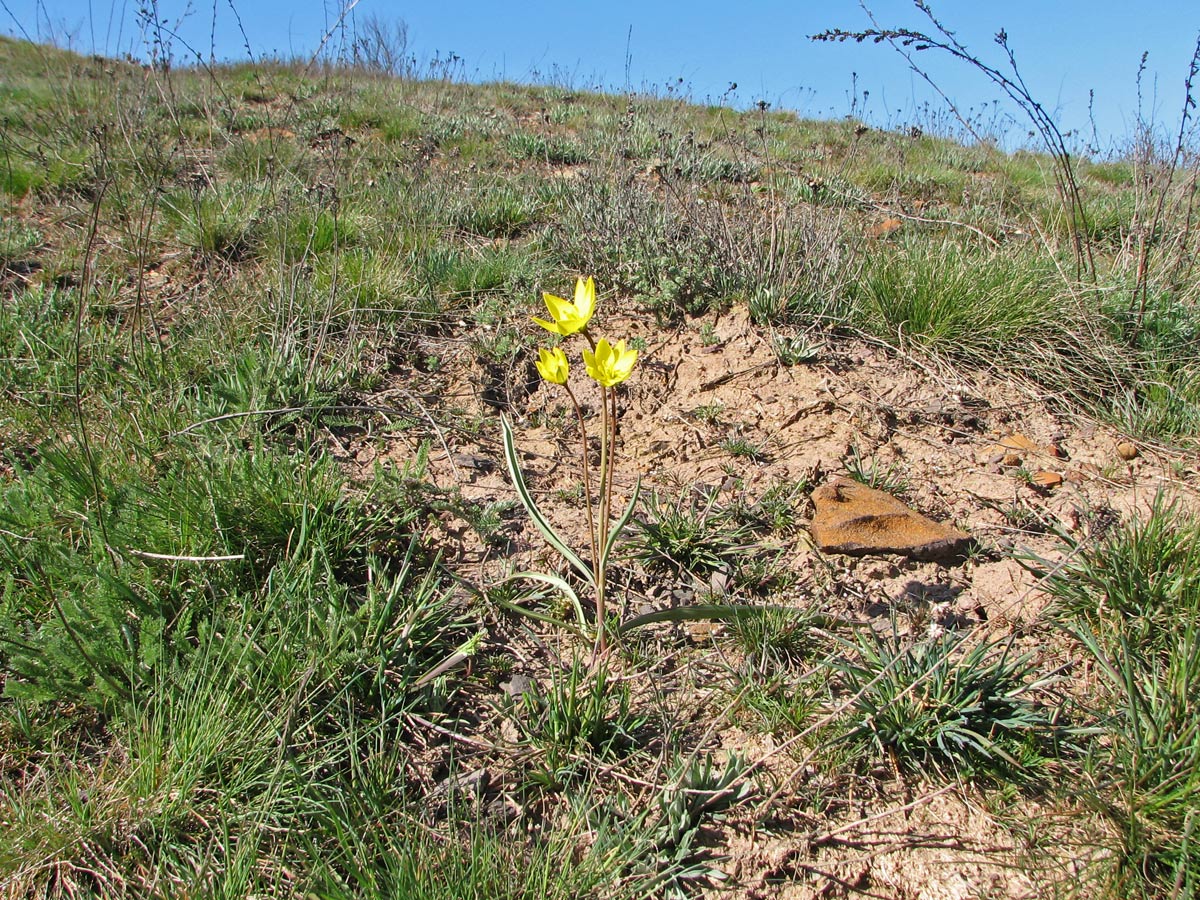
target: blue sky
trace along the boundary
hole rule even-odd
[[[361,0],[327,45],[335,51],[366,16],[406,21],[410,48],[422,61],[457,53],[465,76],[474,80],[553,81],[579,87],[684,91],[695,100],[717,100],[744,107],[758,100],[820,118],[864,112],[874,124],[897,125],[922,120],[921,105],[937,97],[888,46],[814,44],[807,36],[832,27],[859,29],[869,22],[857,0],[710,2],[551,2],[497,3],[480,0],[409,4]],[[1138,4],[1108,0],[1012,0],[1000,4],[969,0],[934,0],[934,10],[969,48],[993,64],[1003,63],[992,36],[1004,27],[1032,93],[1057,116],[1061,127],[1090,137],[1089,90],[1094,91],[1094,118],[1103,145],[1129,134],[1137,111],[1136,75],[1143,50],[1150,53],[1143,83],[1144,108],[1167,126],[1177,127],[1187,69],[1200,29],[1200,2],[1149,0]],[[339,3],[304,0],[223,0],[191,6],[183,0],[158,0],[159,17],[206,56],[212,48],[219,60],[246,57],[238,19],[255,55],[308,56],[339,17]],[[53,37],[84,52],[145,53],[133,0],[0,0],[0,30],[40,38]],[[999,95],[971,68],[925,53],[918,58],[931,69],[942,89],[964,108],[980,109]],[[929,28],[910,0],[874,0],[868,4],[881,25]],[[1023,122],[1009,127],[1011,141],[1026,128]]]

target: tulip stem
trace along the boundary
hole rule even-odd
[[[606,542],[609,513],[609,497],[611,488],[610,429],[610,415],[608,402],[609,388],[601,385],[602,432],[601,437],[600,482],[599,512],[600,533],[593,532],[600,550],[594,556],[596,588],[596,604],[597,636],[595,654],[597,658],[605,653],[606,647],[606,615],[605,602],[606,562],[602,549]]]
[[[574,408],[579,425],[582,448],[582,458],[583,480],[591,546],[591,555],[593,567],[593,573],[599,580],[599,548],[593,510],[592,492],[590,482],[590,467],[588,459],[588,447],[586,425],[582,409],[569,385],[564,384]]]
[[[605,493],[605,505],[602,525],[603,533],[600,539],[603,546],[607,547],[612,507],[612,500],[617,444],[618,411],[617,404],[617,390],[615,386],[608,389],[608,400],[611,405],[609,421],[610,432],[609,437],[609,455]],[[601,577],[606,583],[607,575],[607,553],[603,560]]]

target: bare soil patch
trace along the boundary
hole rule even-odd
[[[1098,534],[1125,516],[1144,514],[1160,491],[1196,507],[1194,457],[1142,444],[1129,460],[1128,438],[1104,426],[1064,415],[1029,385],[918,361],[862,339],[825,337],[814,362],[782,365],[771,336],[738,310],[666,331],[647,317],[627,314],[603,324],[602,334],[646,341],[636,371],[622,391],[617,489],[624,504],[636,482],[665,498],[759,496],[773,485],[791,482],[815,487],[859,460],[887,479],[914,510],[967,531],[974,539],[973,551],[953,562],[920,562],[898,556],[824,556],[815,549],[805,526],[777,537],[782,563],[794,577],[764,602],[802,606],[821,603],[827,612],[901,633],[956,628],[1008,635],[1052,664],[1064,654],[1048,630],[1035,627],[1046,600],[1016,555],[1060,556],[1057,534]],[[704,623],[663,629],[655,636],[661,657],[639,677],[638,694],[666,697],[707,751],[758,760],[758,794],[706,833],[716,868],[728,877],[711,888],[719,896],[813,898],[853,896],[941,898],[1046,896],[1072,874],[1070,847],[1089,844],[1066,811],[1045,809],[1032,797],[995,797],[966,786],[904,777],[884,760],[870,776],[830,777],[788,745],[788,737],[739,721],[729,694],[715,685],[720,674],[745,663],[723,638],[728,626]],[[498,439],[500,410],[513,419],[527,477],[548,517],[582,549],[587,542],[575,417],[563,390],[529,377],[525,363],[503,370],[476,360],[415,381],[404,372],[390,389],[418,395],[433,421],[454,423],[431,438],[429,478],[478,505],[514,500]],[[448,516],[430,530],[452,567],[483,588],[518,570],[561,567],[518,506],[505,515],[501,542],[483,543],[467,523]],[[625,615],[710,599],[702,584],[629,565],[619,578]],[[570,653],[570,641],[550,631],[532,645],[514,628],[498,625],[494,641],[516,655],[516,671],[536,680]],[[412,465],[419,444],[410,436],[358,437],[344,448],[348,464],[362,468]],[[597,434],[598,394],[585,377],[572,344],[572,382]],[[494,758],[487,762],[493,792],[512,801],[514,769]],[[492,725],[496,748],[512,737],[512,723],[496,712]],[[804,494],[797,509],[802,527],[812,510]],[[1057,853],[1031,852],[1050,834]],[[739,440],[756,451],[751,458],[730,451]],[[502,705],[499,690],[485,701],[494,714]],[[643,775],[645,785],[665,776],[660,767]]]

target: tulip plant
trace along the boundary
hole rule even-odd
[[[599,484],[595,503],[587,447],[587,427],[583,411],[569,383],[570,365],[563,348],[540,349],[536,367],[544,380],[564,387],[573,405],[579,427],[583,483],[590,540],[590,564],[585,562],[552,527],[536,505],[520,471],[511,425],[502,418],[504,449],[510,475],[522,501],[539,531],[594,591],[596,612],[596,655],[606,652],[606,596],[608,559],[619,536],[631,516],[638,497],[638,486],[623,513],[610,527],[617,421],[616,386],[630,377],[637,359],[637,350],[626,348],[624,339],[612,344],[605,338],[595,339],[587,328],[595,310],[595,286],[592,277],[577,280],[573,302],[549,293],[542,294],[551,319],[532,318],[535,323],[564,339],[579,333],[589,345],[581,351],[587,374],[600,386],[601,400]],[[574,604],[583,624],[583,609],[570,585],[556,576],[542,573],[521,573],[518,577],[536,578],[562,591]]]

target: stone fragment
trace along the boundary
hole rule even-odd
[[[535,697],[540,697],[540,691],[535,680],[527,676],[515,673],[508,681],[501,684],[501,689],[505,696],[515,701],[519,701],[523,695],[528,693]]]
[[[963,553],[972,539],[968,534],[919,514],[891,495],[844,478],[837,478],[816,489],[811,496],[816,510],[811,527],[812,537],[822,552],[858,555],[894,553],[925,560],[953,557]]]
[[[1038,445],[1022,433],[1017,432],[1007,435],[999,441],[999,447],[1010,450],[1029,452],[1036,452],[1040,449]]]
[[[495,470],[495,463],[492,459],[480,455],[467,452],[453,452],[451,458],[456,465],[469,469],[473,469],[485,473]]]
[[[998,464],[1007,468],[1019,466],[1023,463],[1025,454],[1038,452],[1038,446],[1025,435],[1018,433],[1013,433],[1004,436],[988,450],[986,457],[987,461],[992,464]]]
[[[715,597],[723,597],[729,594],[732,586],[732,571],[726,568],[716,570],[711,574],[709,586],[710,593]]]
[[[1034,473],[1031,477],[1031,481],[1035,486],[1046,488],[1055,487],[1062,484],[1064,479],[1062,474],[1051,471],[1044,470]]]
[[[1067,459],[1067,454],[1058,443],[1039,445],[1021,432],[1013,432],[1005,435],[987,451],[986,461],[991,464],[999,464],[1007,468],[1019,466],[1025,463],[1026,458],[1033,456],[1047,456],[1059,459]]]
[[[893,217],[889,217],[882,222],[872,226],[869,230],[869,235],[874,238],[884,238],[889,236],[900,230],[903,226],[902,221]]]
[[[1116,452],[1121,459],[1127,461],[1131,461],[1139,456],[1139,450],[1135,444],[1128,442],[1119,442],[1116,447]]]

